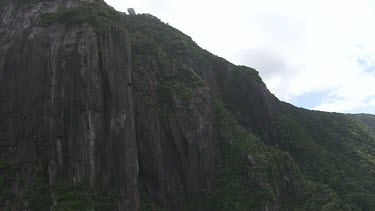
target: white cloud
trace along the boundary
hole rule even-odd
[[[374,98],[369,101],[370,106],[375,106],[375,98]]]
[[[343,112],[351,110],[357,108],[366,106],[366,104],[360,101],[356,100],[347,99],[345,100],[337,100],[333,102],[329,102],[321,105],[314,108],[316,110],[324,111],[337,112]]]
[[[318,110],[332,111],[341,112],[356,112],[356,110],[360,111],[362,109],[368,108],[372,108],[375,104],[375,77],[371,73],[363,72],[345,83],[341,84],[340,87],[330,92],[322,104],[314,108]]]
[[[275,0],[266,0],[262,1],[248,0],[219,1],[209,0],[202,1],[194,0],[186,1],[178,0],[108,0],[107,2],[119,10],[125,11],[129,7],[134,7],[137,12],[145,12],[153,14],[189,35],[202,47],[235,63],[255,67],[260,73],[270,90],[283,100],[290,102],[297,98],[313,92],[330,92],[316,109],[331,111],[353,111],[370,105],[369,99],[375,97],[375,29],[372,24],[375,19],[375,4],[370,0],[350,0],[346,1],[334,0],[327,1],[321,0],[312,1],[292,0],[279,1]]]

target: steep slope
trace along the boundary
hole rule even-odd
[[[34,210],[43,210],[50,206],[59,209],[79,209],[88,201],[80,201],[84,198],[91,201],[94,196],[90,195],[80,199],[73,193],[80,190],[79,185],[98,193],[102,191],[106,195],[114,193],[122,199],[118,206],[122,210],[134,210],[138,208],[137,178],[138,174],[137,144],[135,130],[132,87],[128,85],[131,81],[130,46],[126,31],[113,27],[97,30],[88,25],[79,25],[55,24],[44,27],[39,24],[39,14],[48,11],[54,11],[58,5],[62,7],[71,6],[78,3],[77,1],[42,1],[38,4],[13,1],[1,8],[0,19],[0,111],[1,115],[0,130],[2,185],[10,185],[2,190],[2,199],[0,203],[0,209],[10,208],[16,211],[28,206]],[[65,204],[58,200],[64,196]],[[111,202],[110,207],[117,207],[115,203]],[[23,199],[29,203],[22,203]]]
[[[305,177],[305,192],[304,207],[310,209],[315,210],[324,208],[326,210],[372,210],[375,206],[375,140],[373,135],[369,133],[367,128],[353,120],[350,115],[313,111],[297,108],[289,104],[281,103],[282,113],[279,121],[281,141],[280,147],[289,152],[295,159]]]
[[[349,115],[349,116],[359,123],[360,123],[368,127],[369,130],[375,134],[375,115],[365,114],[352,114],[354,115]]]
[[[0,209],[61,210],[292,210],[371,210],[374,206],[374,138],[367,127],[347,115],[304,110],[282,102],[270,93],[255,69],[235,65],[200,48],[191,38],[149,14],[127,15],[115,11],[102,1],[84,0],[0,0],[0,186]]]

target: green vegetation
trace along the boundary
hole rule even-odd
[[[57,202],[57,206],[53,210],[111,210],[116,209],[117,203],[120,199],[119,195],[114,193],[108,192],[110,193],[104,193],[104,191],[90,191],[81,184],[75,184],[71,182],[67,181],[60,180],[53,186],[52,190]]]
[[[168,115],[168,111],[170,111],[175,100],[172,98],[176,98],[181,101],[188,106],[192,99],[194,90],[204,85],[204,81],[188,66],[183,64],[179,64],[175,66],[176,72],[162,74],[163,78],[160,85],[159,92],[159,104],[161,108],[161,115],[163,116]]]
[[[31,191],[28,195],[29,197],[28,199],[32,210],[44,210],[49,209],[49,208],[52,204],[52,202],[49,184],[47,171],[37,170],[35,173],[35,178],[33,182],[33,184],[30,190]]]
[[[36,3],[41,2],[38,0],[0,0],[0,6],[3,6],[7,4],[12,3],[17,7],[15,8],[18,8],[22,6],[28,6],[33,4]]]
[[[185,107],[190,108],[189,103],[195,90],[204,85],[204,75],[209,70],[213,70],[218,71],[218,77],[222,77],[219,71],[224,68],[231,67],[234,71],[232,72],[235,81],[247,80],[251,79],[263,83],[257,71],[251,68],[233,65],[221,58],[216,56],[201,48],[188,36],[176,29],[162,22],[157,18],[148,14],[142,14],[134,16],[126,16],[126,25],[132,45],[132,64],[134,72],[141,73],[140,77],[148,77],[146,75],[157,74],[156,78],[160,83],[158,89],[158,93],[159,101],[152,106],[159,107],[160,115],[164,118],[168,116],[171,110],[172,103],[174,103],[173,98],[180,100]],[[237,84],[232,85],[237,87]]]
[[[171,62],[175,60],[188,64],[190,60],[194,63],[189,65],[197,74],[202,75],[203,71],[208,68],[212,68],[218,61],[224,61],[224,60],[213,55],[209,52],[200,48],[191,38],[180,31],[162,22],[157,18],[149,14],[141,14],[134,16],[126,16],[126,28],[128,29],[132,45],[132,52],[135,57],[133,60],[137,60],[137,56],[144,55],[142,56],[148,55],[156,58],[160,58]]]
[[[256,81],[259,83],[264,85],[264,83],[259,75],[259,71],[258,73],[256,70],[249,67],[243,66],[235,66],[234,77],[236,77],[237,80],[251,80]]]
[[[6,160],[0,159],[0,204],[5,201],[8,200],[14,200],[14,197],[12,193],[11,192],[11,185],[16,179],[15,177],[17,169],[12,165],[8,162]]]
[[[287,153],[282,152],[272,147],[264,145],[260,139],[239,125],[237,121],[230,112],[226,110],[224,106],[218,98],[213,99],[215,118],[215,136],[221,152],[219,156],[216,177],[215,191],[207,195],[199,195],[193,198],[189,206],[189,210],[256,210],[266,203],[273,203],[278,201],[283,208],[297,207],[299,202],[297,197],[292,199],[288,197],[284,189],[286,186],[292,186],[297,189],[302,178],[298,169],[290,158]],[[291,181],[295,181],[295,184],[289,184],[284,178],[289,177]],[[255,163],[250,164],[249,157],[250,155]],[[293,171],[288,170],[287,165],[293,166]]]
[[[41,171],[36,172],[36,176],[33,185],[29,194],[30,207],[34,210],[44,210],[49,209],[52,205],[52,201],[56,201],[56,206],[53,206],[53,210],[111,210],[115,209],[119,200],[119,195],[111,192],[107,193],[103,191],[91,191],[86,187],[80,184],[76,184],[66,180],[58,180],[51,189],[49,184],[47,172],[39,170]]]
[[[197,73],[199,68],[192,65],[187,65],[187,60],[181,57],[189,55],[197,58],[202,50],[188,37],[174,28],[166,25],[154,16],[146,14],[134,16],[126,16],[127,27],[132,45],[132,63],[136,73],[151,74],[155,74],[155,78],[159,82],[157,92],[158,96],[157,108],[158,106],[160,115],[163,119],[169,116],[174,104],[178,100],[187,110],[191,107],[190,103],[194,93],[194,91],[205,84],[204,80]],[[147,70],[152,72],[143,72],[143,70]]]
[[[132,52],[134,57],[141,56],[153,56],[160,66],[160,62],[164,64],[159,67],[161,69],[170,67],[163,65],[169,65],[168,61],[179,61],[189,65],[190,67],[194,69],[194,72],[202,77],[205,72],[210,69],[213,70],[228,66],[234,69],[234,73],[238,76],[242,78],[252,79],[258,82],[263,83],[257,71],[251,68],[243,66],[235,66],[222,58],[212,54],[198,46],[191,38],[180,31],[162,22],[156,17],[149,14],[141,14],[134,16],[126,16],[126,28],[128,29],[132,45]],[[137,62],[138,58],[132,59]]]
[[[100,3],[92,3],[82,2],[80,6],[68,8],[62,8],[53,13],[45,13],[40,16],[40,23],[45,26],[47,26],[55,23],[76,24],[81,24],[86,23],[98,28],[112,26],[116,26],[122,28],[124,26],[122,17],[119,12],[118,12],[111,7]]]
[[[304,201],[306,209],[313,210],[325,209],[332,210],[334,206],[340,210],[372,210],[375,206],[375,139],[364,127],[353,120],[349,116],[342,114],[312,111],[296,108],[287,104],[281,104],[282,108],[282,115],[280,119],[280,134],[282,138],[282,148],[290,153],[294,157],[306,179],[304,188],[306,193]]]
[[[0,169],[5,169],[9,168],[10,164],[5,160],[4,159],[0,159]]]
[[[354,114],[352,115],[348,115],[348,116],[356,121],[361,124],[374,134],[375,134],[375,115],[365,114]]]
[[[151,211],[149,210],[156,211],[165,211],[165,209],[163,209],[153,200],[152,199],[147,192],[145,192],[142,188],[140,191],[140,211]]]

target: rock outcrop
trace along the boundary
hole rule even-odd
[[[237,114],[237,118],[240,124],[263,138],[265,142],[271,145],[279,143],[277,131],[275,128],[274,123],[276,121],[279,110],[277,104],[277,98],[271,94],[269,90],[265,86],[257,72],[251,68],[243,66],[235,66],[226,62],[218,62],[213,69],[215,70],[211,72],[213,79],[211,83],[216,88],[215,93],[218,96],[227,104],[229,109],[234,113]]]
[[[48,169],[51,185],[57,177],[68,177],[72,182],[81,183],[92,189],[111,191],[117,190],[121,194],[122,202],[119,206],[121,210],[138,210],[138,191],[137,187],[138,169],[137,148],[134,119],[133,94],[131,83],[130,44],[126,31],[111,27],[98,31],[87,25],[76,26],[60,24],[55,24],[48,27],[41,27],[37,21],[38,14],[43,11],[51,11],[57,5],[53,2],[43,2],[30,8],[11,4],[1,9],[0,18],[0,102],[0,136],[1,158],[15,164],[22,164],[23,171],[30,172],[21,176],[26,180],[35,169]],[[23,185],[19,185],[11,190],[17,195],[24,195]],[[21,205],[16,203],[11,209],[19,210]]]
[[[180,81],[171,84],[163,85],[167,79],[161,79],[160,74],[163,69],[156,65],[153,57],[143,56],[141,64],[134,65],[133,79],[134,89],[136,130],[139,150],[140,178],[147,191],[165,207],[175,210],[180,210],[184,207],[189,196],[194,192],[209,191],[213,186],[213,181],[215,170],[215,149],[213,133],[213,117],[209,91],[207,87],[203,86],[191,91],[191,99],[185,99],[177,93],[172,93],[178,89]],[[171,75],[183,74],[185,70],[181,67],[175,67],[171,66],[167,72]]]
[[[134,9],[135,8],[128,8],[127,10],[130,16],[131,15],[136,15],[136,13]]]

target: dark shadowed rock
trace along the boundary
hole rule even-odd
[[[251,131],[257,134],[264,139],[265,142],[269,144],[275,144],[279,142],[278,138],[277,131],[274,125],[273,125],[277,118],[279,111],[277,100],[266,87],[257,73],[254,69],[242,66],[237,67],[226,62],[218,62],[215,66],[215,70],[210,77],[210,82],[209,82],[217,96],[220,96],[227,105],[230,110],[237,115],[239,123]]]
[[[56,178],[68,178],[72,182],[82,184],[92,190],[114,191],[120,194],[121,200],[118,206],[120,210],[138,210],[138,191],[137,186],[138,170],[137,147],[135,130],[132,87],[127,84],[131,82],[130,45],[126,31],[112,27],[96,30],[87,25],[74,25],[55,24],[48,27],[42,27],[37,24],[37,15],[42,11],[50,11],[55,5],[53,1],[26,9],[18,8],[11,4],[1,9],[0,18],[0,132],[0,158],[22,166],[24,179],[31,178],[30,183],[33,183],[32,169],[48,169],[50,184],[54,183]],[[15,185],[12,192],[20,198],[28,191],[27,186]],[[18,210],[21,206],[19,201],[8,201],[6,207]],[[1,204],[0,209],[5,207]]]
[[[133,83],[135,92],[134,96],[135,102],[135,115],[136,127],[139,151],[140,177],[145,188],[160,203],[171,210],[181,210],[186,204],[187,200],[191,194],[199,192],[208,192],[213,186],[213,181],[215,170],[215,154],[213,132],[213,117],[209,91],[207,87],[201,87],[193,91],[191,101],[187,102],[178,98],[175,94],[170,96],[171,103],[167,105],[160,104],[161,85],[165,79],[160,78],[161,71],[167,71],[171,74],[183,74],[184,70],[180,68],[172,66],[167,70],[160,68],[157,64],[153,57],[144,56],[139,60],[134,61],[142,61],[141,63],[133,64]],[[166,108],[166,113],[161,112]]]

